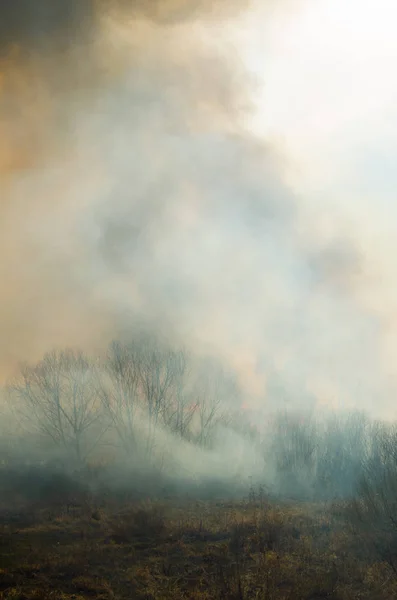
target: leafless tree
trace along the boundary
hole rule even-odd
[[[163,419],[166,426],[171,432],[181,438],[190,439],[190,427],[193,418],[198,408],[198,404],[191,387],[192,375],[192,367],[189,355],[185,350],[181,350],[175,354],[173,382],[171,396],[165,407]]]
[[[178,370],[178,354],[172,349],[158,343],[153,339],[147,339],[141,342],[139,362],[139,379],[143,402],[148,426],[148,430],[146,444],[146,451],[149,456],[154,448],[156,433],[161,418],[165,413],[167,402],[171,399],[172,388],[177,376]]]
[[[109,348],[106,358],[98,371],[98,394],[115,431],[124,448],[130,455],[142,451],[150,455],[155,445],[156,433],[160,424],[173,433],[183,437],[188,437],[188,432],[195,408],[187,386],[190,374],[187,353],[183,350],[177,351],[162,344],[153,337],[140,336],[128,344],[113,342]]]
[[[136,421],[140,398],[140,378],[141,374],[139,366],[140,355],[138,349],[134,343],[124,344],[115,341],[110,346],[104,361],[98,367],[97,385],[98,395],[124,449],[129,455],[137,451],[137,426]]]
[[[304,413],[281,412],[273,419],[271,431],[269,431],[266,450],[267,460],[274,466],[279,490],[284,493],[293,496],[306,496],[313,493],[313,487],[316,468],[316,455],[318,444],[318,439],[316,423],[310,414]]]
[[[231,406],[234,399],[238,393],[238,388],[234,379],[220,366],[209,360],[201,361],[197,374],[195,387],[198,423],[198,428],[197,441],[200,445],[205,447],[210,445],[216,428],[219,423],[227,424],[228,416],[227,405]]]
[[[20,401],[21,414],[28,419],[30,425],[36,428],[57,446],[68,451],[72,450],[79,462],[83,461],[93,449],[103,435],[104,427],[101,421],[101,406],[98,401],[93,383],[93,372],[91,362],[79,351],[66,350],[47,353],[40,362],[33,366],[26,364],[22,366],[20,375],[9,387],[10,394],[16,394]]]
[[[370,439],[368,421],[366,417],[360,412],[352,412],[354,413],[329,415],[326,420],[319,424],[317,435],[318,441],[316,453],[316,483],[318,493],[323,496],[350,496],[353,492],[370,448],[369,443]]]
[[[365,546],[379,558],[390,566],[395,576],[397,576],[397,429],[395,424],[375,423],[371,429],[369,448],[364,460],[363,471],[356,487],[356,495],[347,507],[346,512],[354,531],[357,535],[361,545]]]

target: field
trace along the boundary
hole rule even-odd
[[[397,597],[397,424],[375,421],[361,413],[270,412],[257,427],[242,407],[241,394],[234,379],[218,365],[197,364],[185,353],[150,341],[112,344],[107,355],[94,360],[77,351],[53,351],[34,366],[25,366],[7,391],[9,422],[4,421],[0,438],[0,600],[67,599],[206,600],[389,600]]]
[[[156,499],[138,498],[130,493],[92,493],[80,486],[65,493],[65,487],[55,480],[36,499],[28,500],[20,494],[3,493],[0,519],[0,600],[82,600],[88,598],[100,599],[175,600],[183,599],[266,600],[320,600],[389,599],[397,597],[397,579],[392,562],[376,553],[365,535],[353,527],[345,505],[272,500],[263,488],[247,489],[246,497],[229,501],[221,496],[203,501],[182,494]]]

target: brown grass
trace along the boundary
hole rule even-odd
[[[89,504],[86,500],[72,509],[65,505],[36,505],[18,512],[9,507],[3,514],[0,524],[0,600],[81,600],[85,599],[190,600],[324,600],[389,600],[397,597],[397,578],[390,565],[377,559],[375,554],[360,552],[360,536],[348,528],[343,516],[343,510],[330,510],[319,504],[276,504],[251,495],[246,502],[201,502],[182,500],[118,504],[106,501]]]

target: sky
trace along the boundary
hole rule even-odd
[[[273,136],[296,164],[301,180],[314,196],[319,192],[327,196],[332,194],[332,202],[340,205],[346,214],[366,220],[364,206],[375,208],[383,227],[390,225],[389,211],[393,210],[394,170],[394,153],[397,130],[397,83],[393,75],[397,57],[397,46],[393,24],[397,15],[397,6],[391,0],[365,1],[320,0],[304,2],[298,11],[290,16],[288,12],[265,23],[258,21],[253,12],[247,19],[247,32],[257,29],[257,34],[247,43],[246,62],[258,78],[261,91],[256,98],[257,109],[253,126],[258,135]]]
[[[7,36],[0,36],[0,175],[2,191],[0,207],[0,243],[2,282],[0,301],[0,371],[3,381],[16,372],[20,361],[34,361],[53,347],[80,346],[91,352],[103,347],[112,337],[132,334],[137,323],[143,324],[198,353],[214,355],[237,372],[247,397],[245,404],[258,408],[284,402],[294,406],[320,405],[363,409],[389,418],[395,416],[397,332],[394,230],[397,212],[393,197],[397,115],[395,68],[397,48],[393,29],[397,8],[390,0],[327,0],[224,2],[109,3],[71,2],[65,15],[62,3],[42,1],[42,12],[22,11],[24,0],[18,0],[19,9],[0,15]]]

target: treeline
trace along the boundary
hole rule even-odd
[[[176,349],[150,336],[139,336],[129,343],[113,342],[103,357],[89,357],[79,351],[65,350],[49,352],[38,363],[22,365],[18,378],[8,384],[5,396],[12,419],[9,426],[3,421],[1,432],[1,460],[3,464],[15,461],[48,461],[55,458],[74,468],[94,463],[121,464],[145,468],[154,467],[159,472],[178,474],[183,477],[194,471],[206,476],[221,479],[236,477],[250,479],[283,496],[327,500],[337,498],[365,497],[374,506],[389,499],[397,489],[397,429],[394,424],[374,422],[363,414],[284,412],[264,413],[263,420],[252,425],[243,409],[244,397],[234,373],[228,371],[216,361],[193,356],[183,349]]]
[[[17,378],[7,386],[6,398],[22,433],[45,451],[60,454],[81,464],[98,454],[111,456],[112,450],[133,460],[160,460],[158,448],[160,440],[181,440],[201,448],[212,449],[219,426],[241,428],[241,421],[235,418],[235,408],[241,405],[240,392],[235,377],[214,361],[205,359],[194,359],[183,349],[176,350],[147,336],[141,336],[130,343],[112,342],[105,356],[92,358],[79,351],[65,350],[48,352],[38,363],[23,365]]]

